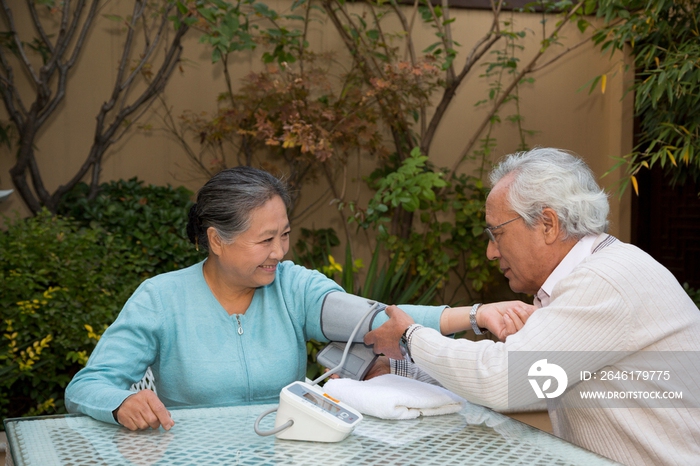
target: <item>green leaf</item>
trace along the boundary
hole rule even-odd
[[[366,31],[366,35],[367,37],[374,41],[379,40],[380,36],[379,31],[375,29],[374,29]]]
[[[117,22],[125,22],[125,20],[122,16],[110,14],[105,14],[107,15],[101,15],[105,18],[110,21]]]
[[[346,292],[351,293],[356,293],[354,286],[353,259],[351,250],[350,243],[346,244],[345,264],[343,269],[342,278],[342,286]]]
[[[177,0],[176,5],[180,14],[184,14],[182,15],[188,14],[188,9],[186,5],[182,2]]]

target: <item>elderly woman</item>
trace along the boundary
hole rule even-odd
[[[208,250],[207,260],[187,268],[145,280],[127,302],[116,321],[106,330],[92,354],[86,367],[77,374],[66,389],[66,407],[71,412],[80,412],[102,421],[121,424],[132,430],[163,427],[168,430],[174,423],[166,407],[179,406],[265,403],[276,402],[283,387],[296,380],[303,380],[306,372],[306,340],[326,341],[319,322],[325,294],[342,290],[335,282],[316,272],[282,260],[289,249],[290,224],[287,214],[289,196],[282,182],[266,172],[248,167],[237,167],[220,172],[202,187],[190,212],[188,236],[197,247]],[[469,311],[461,308],[402,306],[416,321],[447,334],[470,328]],[[480,324],[504,335],[516,331],[528,317],[528,308],[521,303],[501,306],[481,306]],[[156,382],[157,394],[150,390],[131,392],[128,387],[141,379],[148,367],[152,368]],[[382,315],[377,325],[387,319]]]

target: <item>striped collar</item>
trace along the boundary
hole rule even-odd
[[[610,245],[617,240],[614,236],[605,233],[600,235],[589,235],[580,239],[563,259],[546,280],[535,296],[534,301],[535,306],[540,307],[546,307],[549,303],[551,294],[554,288],[559,281],[567,276],[582,262],[591,255]]]

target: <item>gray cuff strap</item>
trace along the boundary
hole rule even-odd
[[[325,337],[330,341],[339,341],[346,342],[364,315],[365,317],[353,341],[357,343],[362,343],[365,334],[372,330],[372,323],[376,315],[387,306],[378,302],[375,311],[369,315],[365,315],[376,302],[362,297],[339,291],[327,293],[322,303],[321,318],[321,329]]]

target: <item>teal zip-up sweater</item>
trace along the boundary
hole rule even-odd
[[[157,394],[166,407],[268,403],[277,402],[282,388],[294,380],[304,380],[307,361],[306,340],[327,341],[321,330],[321,307],[326,293],[342,290],[336,283],[323,275],[287,261],[280,263],[274,283],[257,289],[246,313],[241,315],[229,315],[215,298],[204,279],[201,262],[188,268],[160,275],[144,281],[127,302],[115,322],[105,331],[85,367],[73,379],[66,389],[65,399],[67,411],[82,413],[105,422],[116,423],[111,413],[132,393],[128,387],[140,380],[150,365],[155,378]],[[443,306],[435,307],[401,305],[419,323],[437,330]],[[386,315],[382,313],[374,319],[374,329],[387,320]]]

